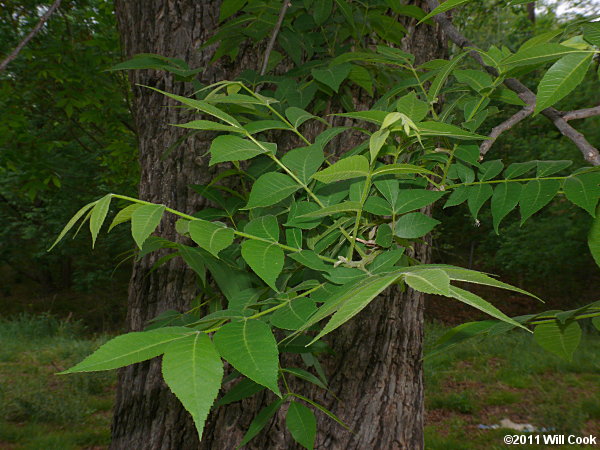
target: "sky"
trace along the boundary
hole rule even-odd
[[[600,0],[588,0],[587,2],[590,7],[572,7],[573,1],[551,0],[546,0],[544,3],[552,8],[556,8],[556,12],[558,16],[559,16],[571,13],[580,13],[588,15],[595,13],[600,12]],[[595,9],[597,11],[592,11]]]

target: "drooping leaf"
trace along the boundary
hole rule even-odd
[[[246,433],[239,444],[237,448],[243,447],[245,445],[259,433],[267,424],[284,402],[284,399],[278,399],[272,403],[262,409],[253,420],[250,424]]]
[[[476,336],[487,333],[497,322],[489,320],[487,321],[469,322],[461,324],[449,330],[436,341],[433,348],[425,354],[425,359],[426,359],[445,351],[447,349]]]
[[[295,376],[318,386],[323,389],[327,389],[327,385],[320,379],[309,372],[303,369],[295,368],[282,368],[281,371],[287,373],[293,374]]]
[[[220,357],[207,334],[198,332],[173,342],[167,347],[162,360],[162,375],[166,383],[192,417],[198,432],[199,439],[201,439],[205,421],[218,394],[223,376],[223,364]]]
[[[303,183],[307,183],[312,175],[316,172],[323,163],[325,158],[321,147],[315,144],[308,146],[294,149],[286,153],[281,160],[283,164],[295,174]]]
[[[230,322],[219,329],[214,336],[214,343],[221,356],[231,364],[238,371],[255,382],[268,388],[281,397],[277,383],[279,358],[277,344],[269,326],[262,321],[249,319],[238,322]]]
[[[519,200],[521,215],[521,225],[530,217],[550,202],[554,198],[560,187],[560,182],[557,180],[549,180],[532,180],[526,184],[522,191],[520,200]]]
[[[567,198],[573,203],[587,211],[593,217],[595,217],[596,206],[600,197],[600,175],[597,171],[591,173],[581,174],[568,177],[565,181],[563,189]]]
[[[135,210],[132,214],[131,219],[131,229],[133,238],[141,250],[143,244],[150,235],[150,234],[154,232],[160,222],[165,209],[165,205],[150,204],[146,205],[143,205]]]
[[[314,174],[312,177],[313,178],[324,183],[330,183],[358,177],[366,177],[369,172],[369,163],[366,157],[359,155],[355,155],[340,160],[334,164]]]
[[[215,138],[212,142],[210,148],[211,157],[209,166],[219,163],[233,161],[241,161],[250,159],[261,154],[266,153],[264,149],[252,141],[237,136],[229,135],[223,135]],[[262,143],[271,153],[275,153],[276,148],[275,144],[267,143]]]
[[[592,62],[593,53],[574,53],[565,56],[558,60],[545,74],[538,86],[534,115],[553,105],[563,98],[579,85],[584,78]]]
[[[206,283],[206,268],[203,257],[200,252],[197,251],[197,249],[182,244],[178,244],[179,251],[182,257],[188,266],[198,274],[204,286]]]
[[[255,273],[269,285],[273,290],[278,291],[275,282],[283,268],[284,262],[284,255],[283,251],[277,244],[254,240],[245,240],[242,244],[241,248],[242,256]]]
[[[292,435],[295,441],[302,445],[305,448],[309,450],[313,450],[316,433],[316,419],[313,412],[309,408],[298,402],[294,401],[290,403],[286,416],[286,426]]]
[[[306,323],[310,316],[317,310],[316,303],[311,298],[301,297],[290,301],[286,306],[277,310],[271,317],[270,321],[272,325],[278,328],[288,330],[296,330]]]
[[[499,234],[498,227],[503,218],[513,210],[518,205],[522,190],[522,185],[518,183],[500,183],[494,190],[491,202],[491,209],[494,229],[498,235]]]
[[[216,402],[215,406],[222,406],[239,401],[245,398],[247,398],[266,388],[265,387],[256,383],[252,380],[248,378],[244,378],[234,386],[221,398]]]
[[[176,340],[184,338],[192,332],[190,328],[178,327],[166,327],[148,331],[127,333],[116,337],[103,344],[100,348],[73,367],[60,373],[62,374],[98,371],[114,369],[150,359],[162,354],[170,343]]]
[[[323,69],[312,69],[311,73],[316,80],[324,84],[337,93],[341,84],[348,76],[352,69],[352,65],[347,63],[336,65]]]
[[[217,258],[220,251],[231,245],[234,239],[234,230],[227,227],[223,224],[198,219],[190,221],[188,228],[192,240],[202,248],[208,251]]]
[[[110,193],[99,200],[94,206],[91,212],[89,224],[92,237],[92,248],[94,247],[97,236],[102,225],[107,215],[112,196]]]
[[[404,280],[406,284],[415,290],[423,293],[450,296],[450,278],[443,269],[430,269],[428,270],[421,270],[413,272],[409,272],[404,275]]]
[[[547,323],[543,323],[536,326],[534,332],[534,338],[539,345],[546,350],[566,360],[571,360],[573,353],[578,346],[581,340],[582,332],[579,325],[575,320],[566,324],[560,324],[557,320]]]
[[[249,201],[245,209],[270,206],[288,197],[301,187],[292,178],[287,175],[276,172],[269,172],[260,176],[255,182],[250,193]]]
[[[62,239],[71,228],[76,224],[79,219],[98,203],[98,201],[94,201],[82,207],[69,221],[62,230],[57,238],[50,248],[46,251],[51,251]]]
[[[109,232],[116,226],[122,223],[124,223],[131,220],[132,213],[142,205],[138,203],[134,203],[122,209],[116,214],[111,223],[109,227],[108,232]]]
[[[431,231],[434,227],[440,223],[439,221],[419,212],[414,212],[402,216],[397,220],[394,234],[401,238],[410,239],[419,238],[424,236]]]
[[[476,184],[478,185],[469,186],[468,193],[468,206],[470,211],[473,218],[477,219],[480,210],[483,205],[488,200],[492,197],[493,191],[492,187],[488,184]]]

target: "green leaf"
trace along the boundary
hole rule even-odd
[[[218,394],[223,376],[223,363],[208,335],[198,332],[173,342],[167,347],[162,360],[162,375],[166,383],[192,417],[198,432],[199,439],[201,439],[205,421]]]
[[[234,230],[222,224],[210,222],[204,220],[198,219],[190,221],[188,229],[192,240],[200,247],[208,251],[217,258],[220,251],[231,245],[234,239]]]
[[[284,402],[284,399],[279,399],[274,402],[263,408],[257,415],[250,424],[246,433],[239,444],[237,448],[239,448],[245,445],[261,431],[267,424]]]
[[[242,256],[255,273],[269,285],[273,290],[278,291],[275,282],[283,268],[284,262],[284,254],[282,249],[276,244],[253,240],[247,240],[242,243],[241,250]]]
[[[311,177],[324,183],[329,183],[358,177],[366,177],[369,172],[369,163],[366,157],[359,155],[355,155],[340,160],[334,164],[318,172]]]
[[[324,217],[344,212],[348,212],[359,211],[362,207],[361,202],[347,201],[341,203],[326,207],[313,212],[308,213],[298,217],[301,218],[309,218]]]
[[[440,70],[431,84],[427,96],[429,102],[434,102],[439,95],[443,86],[454,69],[458,64],[468,53],[461,53],[453,58],[451,61],[447,61],[445,65]],[[448,0],[435,10],[442,8],[449,3],[457,0]],[[469,0],[459,0],[461,4]],[[427,17],[431,16],[433,12],[426,16]],[[435,124],[439,122],[431,122]]]
[[[204,261],[204,259],[201,254],[197,249],[182,244],[178,244],[179,251],[181,256],[184,260],[187,265],[198,274],[201,280],[203,285],[206,285],[206,267]]]
[[[501,160],[495,160],[491,161],[488,161],[480,165],[480,181],[487,181],[492,179],[498,175],[503,170],[504,166]]]
[[[420,209],[433,203],[441,198],[446,193],[441,191],[433,191],[421,189],[403,189],[398,190],[396,200],[394,204],[394,212],[397,214],[402,214]]]
[[[437,7],[418,22],[420,24],[430,18],[436,15],[457,7],[472,0],[447,0]]]
[[[423,293],[448,296],[450,295],[450,278],[444,270],[440,269],[431,269],[427,270],[420,270],[413,272],[409,272],[404,275],[404,280],[406,284],[415,290]]]
[[[317,117],[312,114],[300,108],[296,107],[289,107],[285,110],[285,114],[287,118],[295,129],[299,128],[302,124],[308,120]]]
[[[302,297],[290,301],[287,305],[275,311],[270,319],[272,325],[278,328],[286,330],[296,330],[306,323],[310,316],[314,314],[317,309],[316,304],[311,298]]]
[[[212,142],[210,148],[211,157],[209,166],[223,162],[247,160],[266,152],[260,146],[253,142],[238,136],[228,135],[223,135],[215,138]],[[275,153],[277,145],[269,143],[262,143],[271,153]]]
[[[108,194],[100,199],[95,205],[91,212],[89,224],[92,237],[92,248],[94,247],[97,236],[102,225],[107,215],[112,195]]]
[[[304,201],[295,202],[295,200],[290,207],[287,220],[284,226],[288,227],[292,227],[310,230],[316,228],[321,223],[322,219],[320,218],[310,218],[302,217],[306,214],[319,210],[319,206],[315,203]]]
[[[592,323],[597,330],[600,331],[600,316],[599,316],[592,318]]]
[[[419,212],[405,214],[397,220],[394,234],[401,238],[410,239],[423,237],[431,231],[434,227],[440,223],[439,221],[434,219]]]
[[[384,248],[388,248],[392,245],[393,241],[393,233],[391,228],[389,224],[383,224],[378,227],[375,239],[376,244]]]
[[[287,175],[276,172],[269,172],[260,176],[255,182],[250,193],[248,204],[244,208],[247,209],[270,206],[281,201],[289,196],[301,187],[292,178]]]
[[[249,319],[239,322],[230,322],[219,329],[214,336],[214,343],[222,357],[241,373],[255,382],[268,388],[281,397],[277,383],[279,358],[277,344],[269,326],[262,321]]]
[[[145,241],[156,229],[160,222],[165,209],[164,205],[151,204],[147,205],[143,205],[135,210],[132,214],[131,219],[131,225],[132,235],[139,248],[141,249]]]
[[[369,143],[370,151],[371,161],[375,161],[381,149],[384,144],[390,133],[389,130],[378,130],[371,135]]]
[[[560,160],[556,161],[537,161],[537,178],[546,177],[566,168],[572,165],[573,161],[569,160]]]
[[[278,120],[261,120],[257,121],[254,121],[244,125],[244,129],[251,135],[270,130],[290,130],[289,126],[283,122]]]
[[[498,235],[499,233],[499,225],[503,218],[513,210],[518,205],[522,190],[522,185],[518,183],[501,183],[495,188],[491,202],[491,209],[494,229]]]
[[[554,60],[571,53],[582,53],[582,51],[574,48],[552,43],[546,43],[519,50],[502,61],[502,65],[511,68],[522,66],[536,65]]]
[[[473,293],[454,286],[450,286],[450,297],[453,297],[466,304],[482,311],[489,315],[509,324],[528,330],[528,329],[503,313],[491,304],[480,297]]]
[[[290,432],[295,441],[302,445],[305,448],[309,450],[313,450],[317,427],[316,424],[316,419],[311,409],[298,402],[291,401],[286,416],[286,427]]]
[[[286,238],[286,242],[288,246],[296,248],[302,248],[302,230],[297,228],[294,228],[285,230]]]
[[[600,174],[597,172],[569,176],[565,181],[563,189],[567,198],[573,203],[587,211],[594,218],[597,203],[600,196]]]
[[[576,321],[570,322],[564,325],[557,321],[553,321],[548,323],[543,323],[536,326],[534,332],[534,338],[539,345],[546,350],[566,360],[572,360],[573,353],[578,346],[581,340],[582,332],[580,326]]]
[[[108,233],[116,226],[122,223],[124,223],[131,220],[132,213],[142,205],[138,203],[134,203],[122,209],[116,214],[110,226],[109,225]]]
[[[244,228],[244,232],[255,236],[273,241],[278,243],[279,237],[279,225],[276,217],[272,215],[267,215],[251,220]]]
[[[321,332],[312,340],[310,344],[314,343],[322,337],[331,332],[351,319],[362,310],[374,299],[394,282],[398,279],[398,274],[373,276],[359,279],[344,286],[338,295],[334,295],[325,303],[321,307],[300,330],[304,329],[321,320],[335,311],[335,313],[328,322]]]
[[[313,251],[309,250],[303,250],[296,253],[290,253],[288,256],[294,260],[305,266],[314,270],[321,271],[328,271],[331,267],[326,264],[323,260],[318,257],[318,254]]]
[[[315,144],[308,146],[294,149],[288,152],[282,157],[281,162],[297,176],[303,183],[307,183],[312,175],[318,170],[325,160],[322,148]]]
[[[487,320],[489,321],[470,322],[464,323],[449,330],[436,341],[433,348],[425,354],[425,359],[429,358],[444,351],[449,348],[454,346],[476,336],[487,333],[491,327],[498,323],[495,321]]]
[[[387,175],[396,175],[417,174],[421,174],[436,175],[434,172],[418,166],[410,164],[388,164],[380,167],[373,171],[372,177]]]
[[[316,25],[319,26],[325,23],[331,14],[333,6],[333,0],[319,0],[313,4],[312,10],[313,12],[313,17]]]
[[[448,207],[456,206],[461,204],[468,199],[469,195],[469,188],[466,186],[460,186],[454,189],[453,189],[451,193],[443,207],[444,209]]]
[[[566,96],[582,82],[592,62],[593,53],[574,53],[563,57],[554,64],[550,68],[545,74],[538,86],[534,115],[553,105]]]
[[[519,199],[521,215],[521,225],[530,217],[550,202],[554,198],[560,187],[560,182],[557,180],[532,180],[526,184]]]
[[[440,122],[426,121],[417,124],[420,136],[440,136],[458,139],[461,140],[482,140],[487,139],[487,137],[470,132],[449,124]]]
[[[537,161],[529,161],[522,163],[512,163],[505,171],[503,176],[507,179],[512,179],[517,178],[522,175],[526,173],[537,165]]]
[[[222,406],[239,401],[245,398],[247,398],[264,389],[264,386],[255,383],[252,379],[244,378],[230,389],[220,400],[216,402],[215,407]]]
[[[327,69],[312,69],[311,73],[315,79],[329,87],[337,93],[341,84],[348,76],[352,69],[352,65],[348,63],[344,63],[326,68]]]
[[[223,22],[226,19],[230,17],[241,10],[247,2],[247,0],[223,0],[220,7],[219,22]]]
[[[453,74],[459,82],[466,84],[470,87],[475,91],[480,92],[485,89],[490,87],[493,85],[493,81],[490,75],[480,70],[475,70],[469,69],[467,70],[455,70]]]
[[[98,203],[98,201],[94,201],[82,207],[69,221],[62,230],[57,238],[52,245],[47,251],[51,251],[62,239],[66,234],[77,222],[84,214]]]
[[[204,120],[195,120],[190,122],[182,124],[174,124],[175,126],[183,128],[194,129],[198,130],[219,131],[225,131],[230,132],[243,133],[243,129],[242,129],[228,125],[226,125],[216,122]]]
[[[392,207],[389,202],[382,198],[374,196],[369,196],[363,206],[364,210],[372,214],[382,216],[391,216],[393,212]]]
[[[588,244],[591,253],[598,267],[600,267],[600,206],[596,213],[596,217],[593,223],[588,236]]]
[[[479,185],[468,186],[468,206],[472,216],[476,219],[481,208],[486,201],[491,197],[492,197],[493,191],[492,187],[488,184],[477,184]]]
[[[303,369],[297,368],[282,368],[281,371],[292,374],[299,378],[309,382],[324,389],[327,389],[327,385],[321,380],[315,376],[311,373]]]
[[[429,111],[429,105],[425,102],[418,99],[416,93],[412,91],[399,99],[396,104],[396,110],[401,113],[405,114],[407,116],[414,122],[419,122],[424,119],[427,115]]]
[[[600,47],[600,22],[591,22],[583,24],[583,35],[584,39],[596,47]]]
[[[80,372],[88,372],[115,369],[150,359],[162,354],[171,342],[188,336],[192,330],[182,327],[166,327],[148,331],[127,333],[116,337],[108,341],[81,362],[73,367],[60,373],[65,374]]]

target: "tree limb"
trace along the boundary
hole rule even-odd
[[[562,116],[565,121],[567,121],[586,118],[594,116],[600,115],[600,104],[599,106],[583,109],[571,111],[564,112]]]
[[[542,111],[543,115],[550,119],[561,133],[572,141],[579,149],[582,153],[585,159],[593,165],[600,165],[600,152],[586,140],[585,136],[570,126],[563,117],[562,113],[554,108],[547,108]],[[448,18],[443,14],[434,15],[434,20],[440,25],[447,36],[458,46],[462,49],[467,48],[471,49],[469,53],[487,72],[497,77],[499,73],[495,68],[486,64],[479,52],[474,49],[478,48],[457,30]],[[535,107],[536,97],[534,93],[522,83],[518,80],[514,78],[508,78],[503,82],[507,87],[517,93],[520,98],[530,107]],[[440,5],[437,0],[427,0],[428,5],[432,10]]]
[[[490,149],[496,140],[503,132],[507,131],[532,114],[535,108],[531,105],[527,105],[522,109],[508,119],[492,129],[489,135],[489,139],[483,142],[480,146],[480,154],[482,158]]]
[[[287,9],[291,6],[291,2],[288,0],[284,0],[277,22],[274,28],[270,39],[266,48],[260,73],[261,76],[265,74],[267,69],[268,64],[270,55],[272,51],[279,31],[282,25]]]
[[[0,72],[4,70],[10,62],[11,62],[17,57],[20,52],[27,44],[40,30],[53,13],[59,7],[62,0],[55,0],[55,1],[41,18],[37,25],[30,32],[17,46],[0,64]]]

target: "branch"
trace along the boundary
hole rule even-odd
[[[268,64],[270,55],[272,51],[279,31],[282,25],[287,9],[291,6],[291,2],[288,0],[284,0],[277,22],[274,28],[266,49],[260,73],[261,76],[265,74],[267,69]]]
[[[579,149],[582,153],[585,159],[593,165],[600,165],[600,152],[586,140],[585,136],[570,126],[559,111],[553,108],[547,108],[542,111],[543,115],[550,119],[561,133],[572,141]],[[462,49],[467,48],[472,48],[469,52],[472,57],[489,73],[496,77],[500,74],[495,68],[485,64],[482,57],[478,51],[476,51],[477,47],[457,30],[448,18],[443,14],[434,15],[434,20],[439,24],[447,36],[458,46]],[[535,107],[536,97],[534,93],[522,83],[518,80],[514,78],[508,78],[503,82],[507,87],[517,93],[520,98],[526,103],[528,107]],[[437,0],[427,0],[427,4],[432,10],[440,5]]]
[[[595,107],[577,110],[565,112],[562,116],[565,121],[567,121],[586,118],[594,116],[600,115],[600,105]]]
[[[528,105],[515,114],[504,122],[497,126],[492,129],[489,135],[489,139],[483,142],[480,146],[480,154],[482,158],[490,149],[496,140],[503,132],[507,131],[532,114],[534,110],[534,106]]]
[[[37,25],[30,32],[17,46],[0,64],[0,72],[4,70],[10,62],[11,62],[17,57],[20,52],[34,36],[38,33],[45,23],[59,6],[62,0],[55,0],[55,1],[41,18]]]

